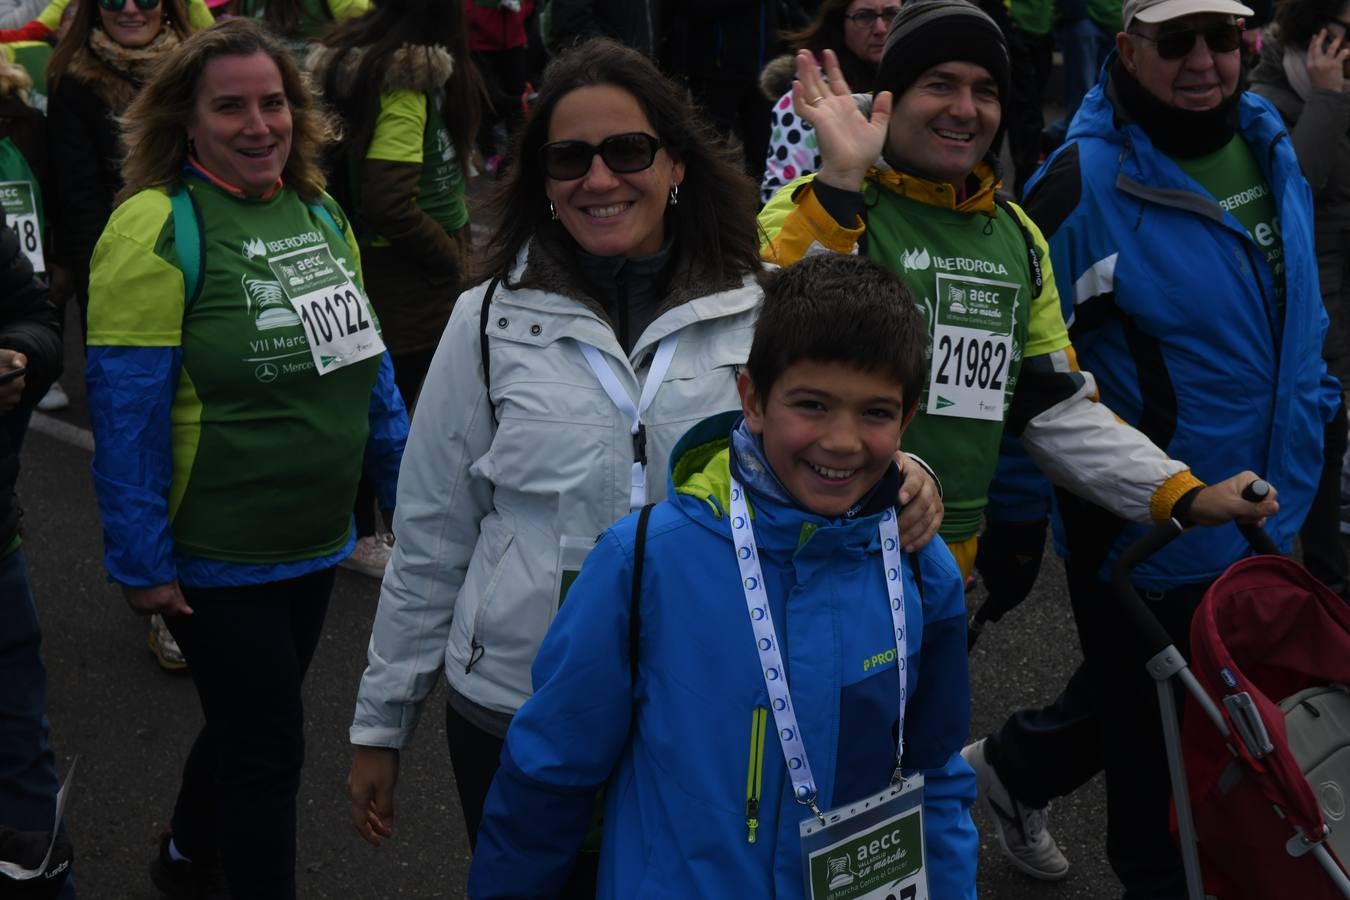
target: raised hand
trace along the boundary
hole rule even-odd
[[[825,50],[823,73],[810,51],[802,50],[796,54],[797,78],[792,88],[795,113],[815,129],[822,163],[815,177],[822,182],[841,189],[855,191],[860,189],[865,174],[881,154],[886,139],[893,97],[889,91],[879,92],[874,99],[870,117],[863,114],[856,104],[833,51]]]

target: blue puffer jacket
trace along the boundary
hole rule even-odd
[[[1210,484],[1250,467],[1278,488],[1281,512],[1267,523],[1267,532],[1287,551],[1308,510],[1322,469],[1322,434],[1339,401],[1339,385],[1327,376],[1321,353],[1327,319],[1319,291],[1313,239],[1311,195],[1280,116],[1266,100],[1246,92],[1239,101],[1239,133],[1252,150],[1276,200],[1286,263],[1286,300],[1281,321],[1269,267],[1261,263],[1262,251],[1234,216],[1160,150],[1114,99],[1109,62],[1071,124],[1066,141],[1030,184],[1026,208],[1047,236],[1059,284],[1067,321],[1080,364],[1095,374],[1103,402]],[[1247,550],[1235,526],[1192,530],[1136,570],[1135,583],[1152,590],[1212,580]],[[1066,502],[1064,512],[1072,553],[1107,551],[1090,543],[1112,541],[1106,564],[1143,528],[1092,519],[1102,511]]]
[[[768,703],[725,514],[729,480],[728,437],[739,413],[707,419],[681,439],[667,501],[652,510],[643,558],[637,681],[630,676],[629,635],[635,516],[621,521],[599,538],[542,646],[533,670],[536,693],[516,715],[485,807],[468,890],[473,898],[554,896],[584,836],[598,788],[606,787],[599,898],[802,897],[803,883],[798,823],[809,814],[793,800]],[[802,733],[824,810],[886,787],[894,765],[898,678],[878,534],[880,512],[850,520],[822,520],[775,499],[781,488],[743,478],[749,496],[764,575]],[[924,812],[930,896],[949,900],[974,897],[977,838],[968,813],[975,796],[974,776],[958,753],[968,729],[969,699],[962,585],[947,547],[937,540],[905,561],[909,699],[904,765],[927,776]]]

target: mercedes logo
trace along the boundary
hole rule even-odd
[[[257,366],[255,370],[255,376],[260,383],[270,383],[276,380],[279,374],[278,368],[272,362],[266,362]]]

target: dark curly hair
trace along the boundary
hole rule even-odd
[[[858,371],[885,375],[902,387],[906,415],[916,406],[928,375],[928,328],[910,290],[894,271],[871,259],[851,254],[815,253],[785,268],[768,270],[758,278],[765,294],[745,369],[761,398],[767,398],[773,385],[788,367],[802,361],[843,364]]]

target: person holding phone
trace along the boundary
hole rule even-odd
[[[1274,103],[1291,135],[1300,166],[1313,192],[1313,229],[1322,299],[1330,321],[1322,352],[1329,371],[1340,380],[1343,393],[1350,392],[1350,0],[1288,0],[1280,5],[1252,78],[1252,90]],[[1350,582],[1340,532],[1350,528],[1345,519],[1341,486],[1345,469],[1347,423],[1343,418],[1328,429],[1325,441],[1323,480],[1301,536],[1305,564],[1311,573],[1349,598]]]

